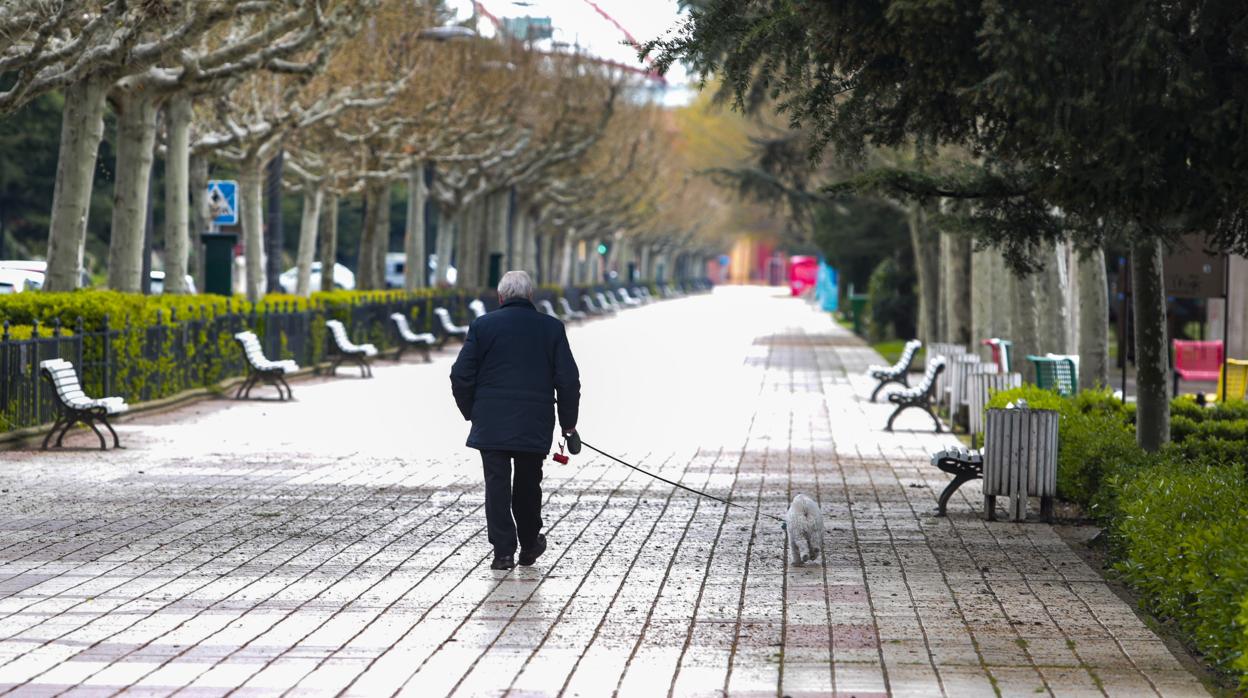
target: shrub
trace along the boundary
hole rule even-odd
[[[1175,621],[1201,652],[1221,668],[1248,671],[1245,651],[1248,647],[1248,503],[1248,491],[1239,468],[1193,462],[1169,451],[1151,458],[1152,462],[1129,476],[1120,477],[1112,484],[1119,489],[1119,514],[1112,525],[1122,559],[1114,568],[1142,594],[1142,604],[1158,615]]]

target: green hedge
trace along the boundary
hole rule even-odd
[[[1248,446],[1248,404],[1236,402],[1208,407],[1180,398],[1172,404],[1172,443],[1159,453],[1147,454],[1135,445],[1133,406],[1120,403],[1105,391],[1088,391],[1067,399],[1029,385],[992,396],[989,406],[1000,407],[1023,398],[1033,407],[1060,411],[1058,481],[1058,496],[1085,505],[1107,527],[1115,571],[1141,595],[1141,605],[1159,617],[1171,620],[1215,667],[1238,674],[1241,686],[1248,689],[1248,474],[1244,473]]]

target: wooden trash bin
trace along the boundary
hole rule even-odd
[[[1006,496],[1010,498],[1010,519],[1017,522],[1025,520],[1029,495],[1041,497],[1041,516],[1046,521],[1052,520],[1056,481],[1059,415],[1055,410],[1019,409],[988,409],[984,454],[984,510],[989,520],[995,520],[995,496]]]
[[[1001,374],[984,373],[969,375],[968,400],[968,431],[972,439],[972,448],[978,448],[983,441],[986,425],[986,409],[992,394],[998,392],[1022,386],[1021,374],[1017,373]]]

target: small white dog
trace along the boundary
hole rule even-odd
[[[817,503],[805,494],[798,494],[794,498],[786,514],[786,528],[790,552],[790,561],[794,566],[817,559],[823,546],[824,527],[822,513]]]

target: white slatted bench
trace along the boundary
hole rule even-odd
[[[473,313],[474,319],[482,316],[488,312],[483,301],[479,299],[474,299],[468,304],[469,310]]]
[[[566,322],[570,320],[577,321],[583,321],[587,316],[585,312],[575,310],[565,296],[558,299],[563,314],[562,319]]]
[[[333,358],[330,368],[330,375],[334,375],[338,367],[345,361],[350,361],[360,367],[362,377],[372,377],[372,372],[368,362],[369,358],[376,356],[378,352],[373,344],[356,345],[349,339],[346,330],[340,320],[327,320],[326,325],[330,332],[330,353]]]
[[[936,516],[945,516],[948,502],[951,497],[962,485],[971,480],[983,478],[983,455],[981,451],[959,447],[954,447],[933,453],[930,462],[941,470],[955,477],[940,494]]]
[[[888,394],[889,401],[897,406],[889,418],[885,427],[885,431],[892,431],[894,420],[905,410],[911,408],[918,408],[924,411],[933,419],[936,433],[942,432],[942,425],[932,410],[933,398],[935,391],[937,377],[945,370],[946,362],[944,356],[937,356],[928,360],[928,365],[922,380],[917,386]]]
[[[867,368],[868,374],[879,382],[870,396],[870,401],[875,402],[879,392],[887,385],[895,383],[909,388],[908,376],[912,362],[922,344],[918,339],[912,339],[906,343],[898,361],[891,366],[872,365]]]
[[[102,451],[107,448],[105,438],[96,426],[97,422],[103,424],[113,437],[114,447],[121,448],[118,437],[107,417],[127,412],[129,408],[122,397],[89,398],[83,390],[73,364],[66,360],[57,358],[40,362],[41,375],[53,386],[58,407],[58,416],[42,444],[43,450],[47,450],[52,436],[60,429],[55,446],[61,447],[65,435],[72,426],[79,423],[89,426],[99,439]]]
[[[234,338],[241,348],[248,368],[246,378],[239,388],[235,396],[236,399],[249,398],[252,389],[260,380],[276,388],[279,394],[279,400],[293,399],[293,392],[285,379],[285,375],[299,370],[297,363],[292,360],[271,361],[264,354],[259,338],[251,330],[235,333]]]
[[[591,315],[598,316],[607,314],[610,310],[597,306],[590,294],[582,295],[582,302],[587,312]]]
[[[453,321],[448,310],[442,307],[436,307],[434,311],[443,332],[443,343],[449,339],[457,339],[462,342],[466,339],[468,328],[467,326],[456,325]]]
[[[546,299],[539,299],[536,303],[538,310],[544,314],[557,319],[561,319],[555,310],[552,303]]]
[[[621,310],[621,306],[605,293],[601,292],[596,292],[595,296],[600,306],[605,308],[612,313],[617,313]]]
[[[390,317],[399,340],[398,348],[395,358],[396,362],[401,360],[403,353],[409,348],[415,348],[421,351],[425,363],[430,363],[430,348],[437,344],[437,338],[431,333],[413,333],[407,318],[403,313],[391,313]]]
[[[638,307],[643,304],[641,301],[629,295],[626,289],[622,288],[616,289],[616,294],[621,302],[630,307]]]

